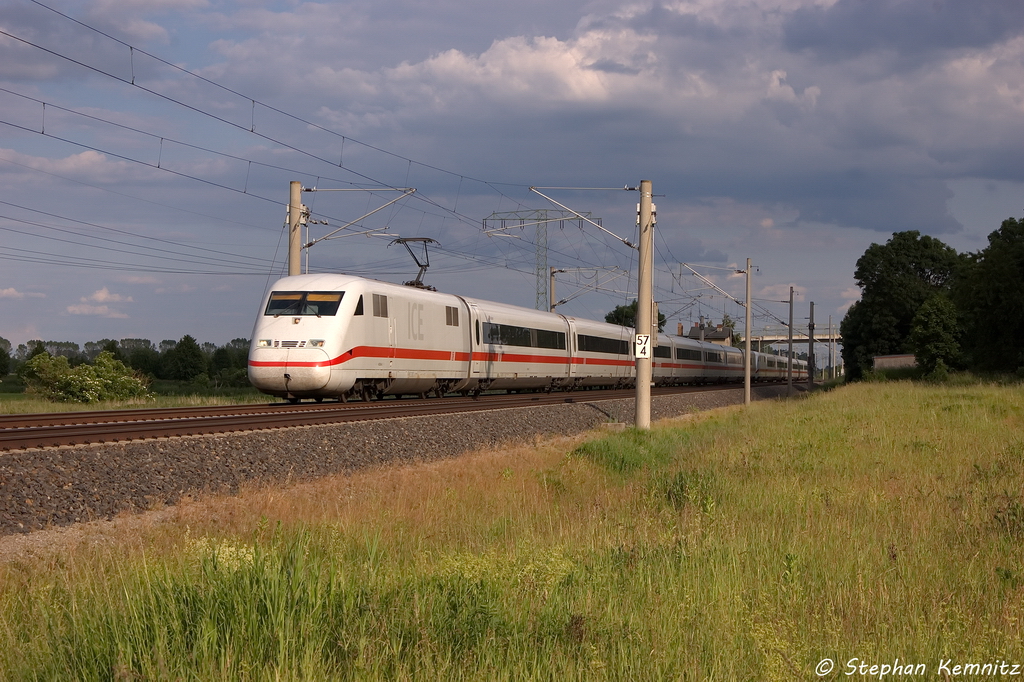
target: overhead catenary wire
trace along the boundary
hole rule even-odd
[[[499,204],[506,199],[520,206],[524,205],[505,193],[500,187],[526,188],[525,184],[504,183],[482,180],[463,173],[454,172],[429,163],[424,163],[357,140],[252,98],[134,47],[102,32],[97,32],[114,41],[129,48],[131,52],[144,55],[181,72],[251,102],[252,106],[252,122],[246,127],[193,105],[150,88],[144,87],[134,77],[126,79],[96,67],[5,32],[0,31],[15,39],[103,75],[167,101],[213,119],[224,125],[228,125],[282,147],[344,171],[358,179],[337,179],[332,181],[347,184],[358,184],[359,180],[386,185],[391,183],[381,183],[367,174],[317,154],[288,143],[274,135],[267,135],[255,130],[256,107],[261,106],[308,126],[339,138],[343,144],[350,142],[362,145],[377,152],[405,160],[407,164],[406,173],[407,179],[414,165],[460,178],[459,198],[463,193],[462,184],[469,182],[479,183],[497,195]],[[156,166],[159,170],[172,173],[181,177],[206,184],[218,190],[226,190],[253,197],[280,206],[280,200],[253,193],[249,188],[249,169],[256,164],[263,164],[268,168],[282,170],[283,166],[265,163],[261,161],[228,154],[175,139],[171,144],[182,144],[192,149],[210,154],[220,154],[246,164],[246,181],[239,187],[234,187],[192,174]],[[479,253],[461,253],[456,256],[453,251],[446,249],[447,255],[463,259],[503,266],[525,275],[529,274],[527,249],[535,246],[529,239],[518,243],[493,244],[489,247],[503,254],[503,260]],[[576,252],[571,254],[559,251],[554,244],[550,245],[552,253],[568,260],[598,266],[607,265],[607,254],[597,254],[593,247],[601,241],[584,240],[568,240],[567,245]],[[42,125],[38,131],[6,121],[1,121],[8,125],[13,125],[27,131],[45,135],[56,140],[109,155],[133,163],[142,163],[154,167],[143,160],[130,158],[126,155],[54,134],[52,129],[46,130]],[[477,222],[458,212],[458,203],[450,208],[422,194],[414,199],[438,210],[438,218],[442,221],[453,219],[466,224],[473,224]],[[40,2],[34,2],[39,6],[54,12],[90,30],[96,29],[51,8]],[[168,137],[135,128],[135,132],[150,135],[162,141],[171,141]],[[584,259],[580,248],[588,249],[592,252],[591,259]],[[472,244],[480,245],[480,241],[462,241],[453,246],[461,246]],[[417,206],[422,216],[431,213]],[[395,207],[397,213],[408,209]],[[306,171],[294,171],[306,175]],[[620,190],[624,188],[608,188]]]

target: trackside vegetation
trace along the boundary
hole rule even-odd
[[[104,351],[97,356],[93,363],[71,367],[67,358],[63,356],[54,357],[45,352],[39,354],[27,361],[23,375],[30,390],[51,401],[62,402],[92,403],[102,401],[123,401],[137,399],[146,400],[152,396],[147,389],[149,382],[147,377],[127,367],[110,352]]]
[[[797,401],[764,403],[658,424],[650,434],[630,431],[353,475],[288,489],[254,491],[179,515],[177,525],[157,526],[122,544],[82,544],[77,549],[0,565],[0,677],[7,679],[368,680],[672,679],[763,680],[817,679],[820,662],[831,658],[835,669],[820,679],[847,679],[848,663],[925,665],[929,679],[941,676],[940,664],[1024,663],[1024,396],[1020,386],[861,382]]]
[[[913,231],[896,232],[884,245],[872,244],[858,260],[854,275],[862,297],[849,308],[840,325],[847,378],[857,380],[872,368],[874,355],[915,353],[918,365],[941,380],[950,370],[968,368],[975,372],[1013,373],[1024,378],[1024,219],[1007,218],[998,229],[988,235],[988,246],[975,253],[960,253],[933,237]]]

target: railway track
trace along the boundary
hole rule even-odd
[[[120,410],[19,415],[0,415],[0,451],[62,446],[132,441],[159,438],[226,433],[278,428],[513,408],[578,402],[582,403],[634,397],[635,390],[622,390],[484,395],[479,399],[452,397],[437,399],[384,400],[367,403],[302,403],[295,405],[286,403],[184,408]],[[691,386],[652,389],[652,396],[723,389],[718,385],[701,387]]]

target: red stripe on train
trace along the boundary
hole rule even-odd
[[[570,360],[567,356],[534,355],[511,353],[477,352],[469,353],[457,351],[430,350],[403,348],[394,349],[386,347],[357,346],[332,359],[321,361],[249,361],[249,367],[327,367],[340,365],[357,358],[382,358],[466,362],[471,361],[523,363],[568,364]],[[632,360],[575,357],[571,359],[573,364],[582,365],[614,366],[631,367],[635,364]]]

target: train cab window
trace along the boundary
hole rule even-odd
[[[266,310],[264,315],[311,316],[335,316],[345,293],[340,291],[328,292],[310,292],[276,291],[271,293]]]
[[[374,294],[372,295],[373,307],[373,316],[387,318],[388,316],[388,300],[386,295]]]
[[[355,309],[354,316],[361,316],[364,314],[363,307],[363,297],[364,296],[360,295]]]
[[[446,326],[459,326],[459,308],[451,306],[446,306]]]

